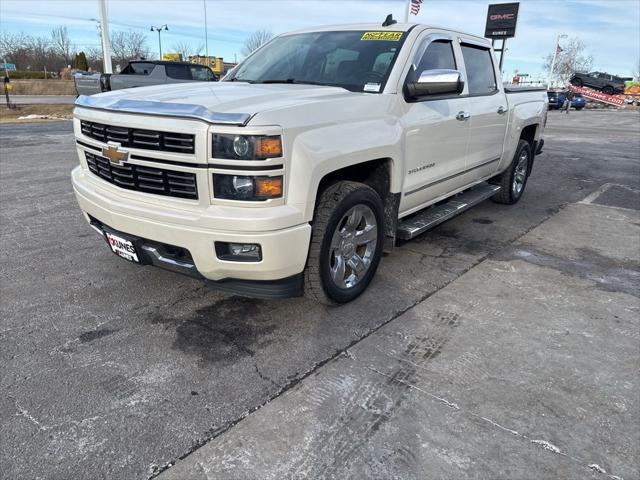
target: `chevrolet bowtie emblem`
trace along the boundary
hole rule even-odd
[[[119,165],[123,162],[127,160],[128,156],[128,152],[119,151],[118,145],[107,144],[107,146],[102,148],[102,155],[109,159],[110,163],[115,165]]]

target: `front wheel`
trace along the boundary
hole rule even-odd
[[[532,152],[530,144],[524,140],[520,140],[514,157],[509,167],[502,173],[494,178],[492,182],[501,186],[501,190],[491,198],[497,203],[508,204],[514,204],[518,202],[522,196],[527,182],[531,167]]]
[[[374,276],[381,258],[384,238],[383,207],[382,200],[375,190],[361,183],[346,181],[340,181],[326,188],[321,194],[314,218],[311,242],[305,273],[305,296],[325,304],[332,305],[349,302],[361,294],[367,287]]]

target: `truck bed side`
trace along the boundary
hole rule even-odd
[[[524,137],[535,143],[534,147],[539,143],[546,122],[548,99],[545,88],[527,87],[520,87],[516,88],[505,88],[506,97],[509,108],[507,127],[505,135],[504,148],[498,171],[505,169],[513,159],[518,143],[524,132]]]

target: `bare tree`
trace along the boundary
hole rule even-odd
[[[266,30],[255,30],[250,36],[245,39],[241,52],[243,55],[247,56],[262,45],[267,42],[273,37],[273,32]]]
[[[18,33],[13,33],[5,31],[0,31],[0,59],[17,65],[24,68],[29,64],[31,53],[28,45],[30,40],[29,36],[22,32]]]
[[[122,31],[115,31],[111,36],[111,47],[113,54],[113,61],[122,65],[134,59],[149,57],[149,49],[146,43],[146,35],[140,32],[130,30],[126,32]]]
[[[95,71],[100,71],[103,69],[102,50],[100,47],[92,47],[87,50],[86,54],[89,67],[90,70]]]
[[[66,26],[58,26],[51,31],[51,37],[53,48],[60,56],[64,58],[65,66],[70,65],[72,60],[73,51],[75,48],[70,39]]]
[[[181,54],[182,58],[186,61],[190,56],[196,55],[200,55],[204,47],[202,44],[195,47],[190,43],[186,41],[181,41],[173,44],[172,48],[174,52]]]
[[[50,48],[48,40],[44,37],[29,37],[27,43],[31,56],[31,63],[33,68],[41,69],[45,67],[49,70],[55,70],[67,65],[61,65],[60,58],[56,58],[55,52]]]
[[[593,56],[585,53],[585,44],[578,38],[574,37],[569,39],[567,43],[561,47],[562,51],[559,52],[556,59],[553,73],[554,77],[559,78],[562,84],[567,84],[570,77],[576,72],[587,72],[592,69],[593,61]],[[553,54],[550,54],[546,57],[543,69],[548,72],[550,71],[553,58]]]

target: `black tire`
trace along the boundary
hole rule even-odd
[[[304,286],[305,296],[326,305],[335,305],[352,301],[366,289],[375,274],[381,258],[384,240],[384,208],[382,200],[375,190],[361,183],[348,181],[340,181],[329,186],[321,193],[314,217],[310,248],[304,275]],[[369,263],[361,278],[356,275],[356,271],[347,264],[343,277],[349,272],[358,278],[357,283],[346,288],[340,288],[332,276],[332,261],[334,269],[336,260],[334,252],[341,249],[332,248],[332,240],[339,230],[347,227],[343,223],[352,209],[366,211],[371,221],[375,220],[377,230],[374,234],[375,245],[366,244],[367,252],[365,252]],[[343,248],[352,248],[355,256],[359,248],[354,236],[352,242]]]
[[[583,87],[583,80],[579,78],[575,78],[571,83],[573,85],[577,87]]]
[[[614,88],[611,86],[606,86],[602,88],[602,93],[610,95],[613,95],[614,93]]]
[[[501,186],[501,190],[491,198],[494,202],[502,204],[514,204],[518,202],[522,196],[531,170],[532,154],[530,144],[524,140],[520,140],[513,159],[508,168],[498,176],[493,178],[491,183]],[[522,180],[518,189],[515,181],[516,173],[522,174],[522,161],[523,155],[526,155],[526,164],[524,167],[524,177],[519,176]]]
[[[576,107],[576,109],[575,107],[576,111],[580,111],[585,107]]]

